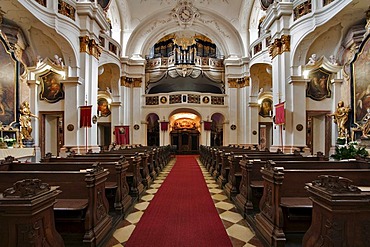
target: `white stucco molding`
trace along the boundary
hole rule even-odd
[[[189,30],[200,33],[210,38],[217,46],[223,55],[228,56],[231,54],[236,54],[241,57],[245,55],[245,51],[243,43],[238,31],[229,23],[220,16],[211,12],[203,10],[200,11],[200,15],[194,21],[191,26],[184,29],[179,26],[177,20],[171,16],[171,8],[166,8],[158,13],[158,12],[142,21],[131,35],[126,46],[126,55],[130,57],[134,54],[140,54],[143,56],[148,54],[151,48],[159,39],[168,34],[178,31],[185,30]]]
[[[292,23],[290,32],[291,36],[291,42],[290,49],[291,47],[292,66],[295,67],[302,65],[302,61],[305,61],[306,57],[302,57],[302,54],[297,51],[302,50],[308,50],[310,46],[315,40],[310,38],[313,32],[319,27],[333,20],[333,16],[335,16],[339,13],[345,8],[351,4],[353,4],[353,0],[343,0],[339,1],[335,1],[328,5],[322,8],[317,9],[312,13],[310,13],[300,18]],[[316,38],[317,37],[321,36],[317,33],[315,33]],[[321,30],[321,32],[325,32],[327,30]],[[339,18],[337,21],[340,22]]]

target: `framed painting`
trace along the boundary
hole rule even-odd
[[[18,104],[17,95],[17,83],[19,76],[19,69],[20,63],[15,57],[14,52],[10,48],[4,38],[0,34],[0,69],[1,67],[0,74],[0,122],[4,125],[8,125],[18,120],[17,113]]]
[[[40,99],[46,101],[50,103],[55,103],[62,99],[64,99],[64,95],[63,84],[59,82],[62,78],[62,76],[61,75],[53,71],[49,70],[48,72],[41,76],[40,75],[41,81],[41,88]]]
[[[365,115],[370,107],[370,35],[368,35],[361,45],[358,52],[355,56],[353,61],[351,64],[352,92],[353,90],[352,101],[352,105],[354,121],[356,123],[362,124],[362,120]]]
[[[260,108],[259,115],[261,115],[263,117],[271,117],[272,115],[272,109],[273,101],[269,98],[264,98],[261,103]]]
[[[319,101],[323,100],[326,98],[331,98],[330,81],[331,77],[331,73],[322,68],[318,68],[318,69],[310,71],[309,76],[309,80],[306,91],[306,97],[308,97],[314,100]]]
[[[102,97],[103,98],[98,98],[98,116],[103,117],[107,117],[111,114],[110,107],[109,103],[107,99]]]

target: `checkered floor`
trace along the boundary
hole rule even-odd
[[[256,238],[254,233],[248,225],[247,221],[238,213],[233,203],[226,196],[206,169],[198,160],[198,164],[199,164],[212,197],[221,219],[234,247],[240,247],[244,246],[249,247],[255,246],[258,247],[263,246],[260,241]],[[136,225],[163,182],[171,170],[176,161],[174,158],[158,176],[146,192],[146,193],[134,207],[133,212],[126,217],[118,226],[111,240],[107,243],[105,247],[120,247],[124,246],[126,241],[128,240]]]

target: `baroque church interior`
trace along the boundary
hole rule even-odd
[[[116,210],[115,217],[109,214],[93,216],[91,230],[85,232],[83,243],[90,246],[147,246],[128,241],[135,226],[171,169],[186,157],[195,157],[231,243],[230,246],[316,246],[317,241],[325,244],[319,246],[360,246],[341,238],[339,242],[328,236],[320,240],[314,238],[318,233],[309,228],[312,214],[319,212],[314,210],[320,200],[296,202],[294,207],[274,208],[271,197],[286,193],[267,185],[279,176],[269,174],[265,162],[258,169],[260,183],[251,183],[253,175],[244,175],[251,169],[251,159],[256,163],[267,160],[276,162],[276,166],[283,167],[279,162],[293,156],[298,160],[328,162],[337,157],[340,147],[355,148],[358,155],[370,148],[370,7],[367,0],[0,0],[0,192],[12,186],[11,164],[52,162],[53,157],[60,163],[53,166],[66,172],[71,156],[86,173],[86,167],[81,163],[100,162],[105,169],[123,155],[127,166],[122,165],[123,186],[118,182],[108,190],[105,183],[106,199],[101,199],[108,210]],[[13,229],[11,213],[8,214],[9,190],[0,197],[0,229]],[[39,172],[41,181],[61,187],[64,200],[76,199],[56,176],[55,181],[41,167],[33,168]],[[359,176],[357,172],[341,171],[333,174],[351,179],[355,185],[368,186],[360,177],[366,175],[367,162],[365,154],[359,165],[364,171]],[[45,232],[44,243],[51,239],[62,246],[74,246],[74,234],[62,234],[63,242],[51,223],[54,234]],[[8,246],[31,246],[28,240],[11,240],[20,235],[0,235]],[[58,232],[69,228],[63,210],[56,210],[55,219],[65,223],[57,226]],[[283,217],[297,217],[298,227],[279,223]],[[309,202],[310,208],[309,226],[302,223],[308,217],[298,206]],[[31,182],[36,196],[46,192],[40,181]],[[52,209],[59,190],[53,187],[48,200]],[[94,172],[87,173],[96,176],[96,188],[102,172],[95,163]],[[369,205],[361,201],[365,217],[370,217]],[[348,229],[340,225],[344,237],[353,238]],[[312,184],[304,193],[320,194]],[[85,201],[74,204],[74,211],[87,206]],[[34,179],[31,171],[28,177],[15,174],[16,179]],[[73,204],[63,204],[60,198],[57,205],[64,210]],[[185,246],[208,246],[195,242]],[[94,198],[99,205],[101,190]],[[296,237],[293,229],[304,229]],[[346,162],[360,162],[346,156]],[[345,183],[337,177],[336,183],[343,185]],[[356,235],[357,241],[369,241]],[[370,227],[364,223],[361,231]],[[312,224],[319,218],[312,216]],[[116,194],[121,193],[119,204]],[[312,182],[311,175],[305,183]],[[229,157],[231,151],[237,155]],[[115,175],[118,170],[108,172]]]

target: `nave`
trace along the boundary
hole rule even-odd
[[[194,157],[199,165],[210,194],[220,218],[233,246],[243,246],[254,247],[263,246],[256,236],[254,232],[245,219],[240,214],[235,207],[235,205],[228,199],[223,190],[220,189],[215,180],[200,161],[198,156],[189,155],[190,157]],[[126,246],[126,244],[148,207],[176,163],[178,159],[172,159],[168,164],[153,182],[149,189],[146,190],[146,193],[134,207],[131,213],[123,220],[118,224],[117,228],[112,237],[104,247],[119,247]],[[201,246],[196,242],[188,243],[184,242],[182,246]],[[168,246],[172,246],[173,243],[167,242]],[[196,238],[202,238],[202,236],[196,236]],[[181,219],[181,214],[177,216]],[[196,199],[193,203],[197,203]]]

